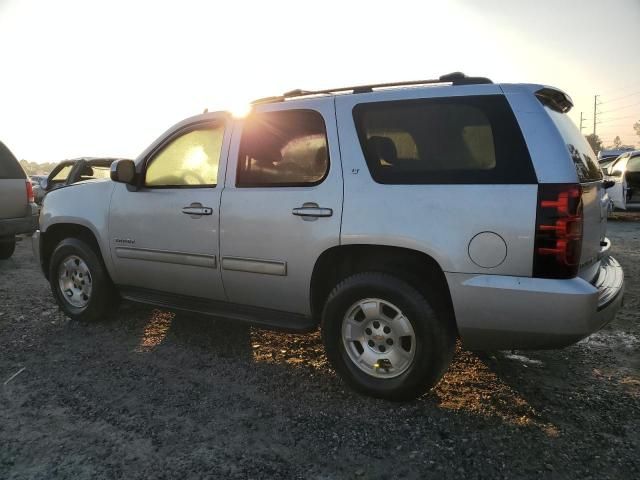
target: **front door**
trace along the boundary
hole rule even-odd
[[[219,208],[222,185],[224,159],[229,135],[226,131],[224,118],[209,117],[209,120],[185,125],[170,133],[144,159],[139,188],[135,190],[124,184],[117,184],[111,202],[109,224],[110,247],[115,269],[115,282],[120,285],[214,300],[223,300],[224,296],[219,269]]]
[[[221,265],[225,290],[231,302],[308,315],[310,311],[310,281],[315,263],[323,251],[339,244],[342,204],[342,173],[336,128],[334,104],[332,97],[300,101],[290,101],[259,106],[246,120],[235,123],[233,143],[229,155],[229,166],[221,206]]]

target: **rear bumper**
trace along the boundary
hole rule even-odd
[[[562,280],[490,275],[446,274],[454,307],[458,329],[463,342],[468,349],[541,349],[562,347],[574,343],[602,328],[613,319],[622,302],[624,291],[624,277],[622,267],[614,258],[608,257],[602,260],[599,272],[594,282],[590,283],[579,277],[567,280]]]
[[[22,234],[31,234],[38,228],[38,214],[37,207],[33,204],[30,215],[23,217],[8,219],[0,219],[0,236],[4,236]]]

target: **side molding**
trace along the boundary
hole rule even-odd
[[[223,257],[221,261],[222,268],[225,270],[246,272],[280,276],[287,276],[287,267],[286,262],[238,257]]]
[[[175,264],[203,267],[216,269],[217,265],[216,256],[169,251],[139,248],[123,247],[115,247],[115,254],[120,258],[124,258],[157,262]]]

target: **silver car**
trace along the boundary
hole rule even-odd
[[[45,203],[33,244],[56,301],[67,315],[80,321],[102,317],[119,297],[163,307],[188,310],[263,326],[298,331],[321,328],[328,358],[345,380],[360,392],[389,399],[412,399],[437,383],[451,362],[457,337],[471,349],[555,348],[571,344],[599,329],[613,318],[623,297],[623,271],[609,254],[610,241],[605,237],[608,199],[595,155],[566,114],[572,106],[570,97],[556,88],[526,84],[494,84],[487,79],[453,74],[429,81],[293,92],[256,101],[247,118],[234,118],[226,112],[201,114],[174,125],[134,161],[122,160],[112,164],[111,179],[89,181],[50,192]]]
[[[32,234],[37,229],[38,211],[34,201],[34,195],[31,182],[13,154],[4,144],[0,142],[0,260],[10,258],[14,252],[17,234]]]

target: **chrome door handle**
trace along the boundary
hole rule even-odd
[[[319,217],[329,217],[333,215],[333,210],[329,208],[323,208],[314,203],[306,203],[301,207],[295,208],[292,210],[292,214],[297,216],[306,217],[318,218]]]
[[[212,215],[213,209],[209,207],[205,207],[199,203],[195,202],[188,206],[187,206],[182,209],[182,213],[194,216],[208,215]]]

